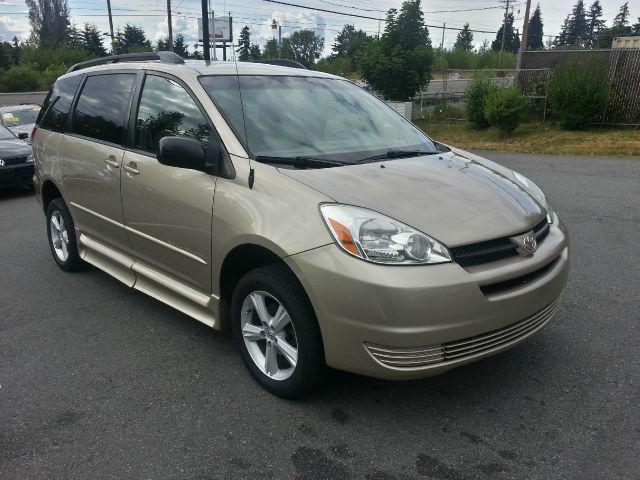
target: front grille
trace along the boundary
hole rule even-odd
[[[22,156],[18,157],[14,157],[6,158],[1,159],[5,162],[5,166],[16,165],[23,163],[26,163],[27,159],[27,156]]]
[[[436,345],[417,347],[391,347],[365,343],[366,350],[379,362],[386,366],[404,369],[411,369],[423,367],[436,367],[463,361],[481,354],[489,353],[494,350],[522,341],[547,323],[555,314],[562,297],[558,297],[555,301],[543,309],[527,318],[503,328],[479,335],[459,340]]]
[[[517,246],[510,240],[510,236],[484,241],[452,248],[450,250],[454,261],[463,267],[469,267],[488,263],[512,257],[517,256]],[[533,227],[537,242],[541,244],[548,234],[550,229],[550,226],[545,216],[543,220]]]
[[[543,276],[555,266],[559,259],[558,257],[546,265],[532,272],[507,280],[492,284],[486,285],[480,287],[481,291],[486,295],[491,295],[523,286]]]

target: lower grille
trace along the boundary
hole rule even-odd
[[[552,303],[532,316],[508,326],[483,334],[468,338],[436,345],[417,347],[391,347],[365,343],[366,350],[379,362],[386,366],[405,369],[411,369],[423,367],[434,367],[459,362],[523,340],[547,323],[555,314],[560,302],[561,296]]]

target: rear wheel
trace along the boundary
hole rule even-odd
[[[284,265],[270,265],[250,272],[241,279],[236,288],[232,300],[232,326],[235,342],[246,365],[258,382],[269,391],[279,396],[290,398],[306,394],[318,385],[323,377],[326,369],[321,335],[314,312],[301,286],[291,272]]]
[[[76,271],[82,269],[85,265],[80,257],[78,252],[74,225],[73,220],[64,201],[60,198],[56,198],[50,202],[47,208],[47,236],[52,254],[54,259],[60,268],[66,271]]]

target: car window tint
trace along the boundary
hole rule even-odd
[[[64,78],[57,81],[46,98],[36,122],[41,128],[64,133],[70,108],[77,88],[82,78],[82,74]]]
[[[134,88],[136,78],[136,74],[110,74],[89,76],[83,87],[73,115],[72,131],[77,134],[120,145],[123,141],[123,136],[126,126],[126,121],[130,98],[132,92]]]
[[[134,145],[136,149],[156,154],[160,138],[167,136],[181,136],[194,138],[201,141],[205,149],[208,143],[211,130],[208,122],[194,101],[181,85],[171,79],[152,75],[147,75],[141,95],[136,122]]]

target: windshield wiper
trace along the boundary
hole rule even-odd
[[[332,160],[313,157],[300,156],[294,157],[285,157],[260,155],[255,158],[257,162],[279,165],[291,165],[298,169],[315,168],[325,168],[346,165],[342,162]]]
[[[363,163],[372,162],[377,160],[392,159],[405,158],[424,155],[433,155],[439,152],[435,151],[409,150],[390,150],[385,153],[364,158],[357,161],[354,163]]]

